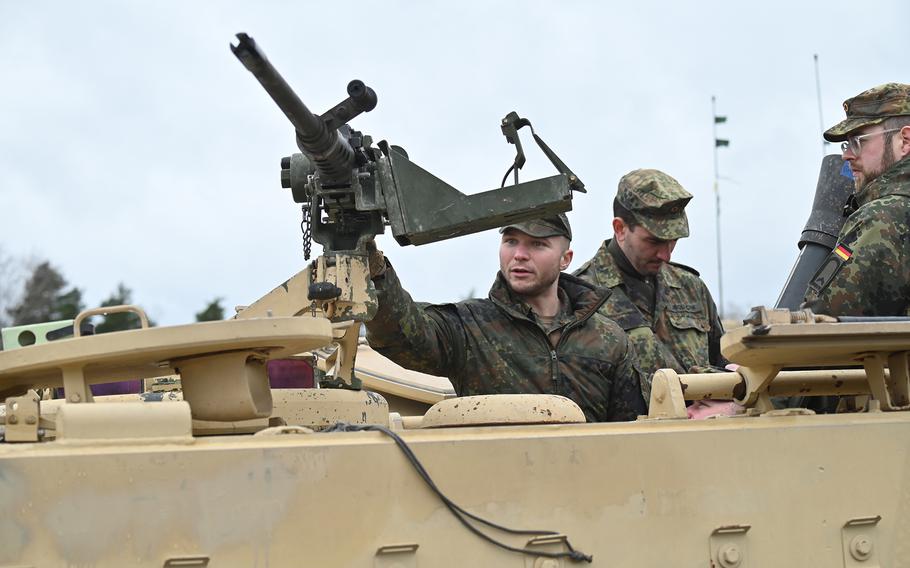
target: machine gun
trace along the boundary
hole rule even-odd
[[[323,246],[323,253],[314,263],[308,295],[314,316],[318,308],[336,324],[339,352],[334,377],[349,386],[357,386],[351,372],[361,322],[371,319],[377,308],[374,289],[369,278],[367,245],[388,226],[399,245],[421,245],[571,210],[572,191],[584,191],[584,185],[535,133],[534,138],[558,171],[557,175],[519,184],[517,173],[525,161],[517,130],[531,123],[512,112],[503,119],[501,128],[509,143],[516,145],[517,155],[509,171],[515,171],[515,184],[472,195],[464,194],[410,161],[404,149],[381,140],[374,148],[372,138],[350,128],[346,123],[363,112],[369,112],[378,104],[375,92],[357,79],[348,84],[348,97],[321,116],[313,115],[247,34],[240,33],[230,49],[265,89],[295,128],[297,145],[301,152],[281,159],[281,186],[291,189],[294,201],[302,204],[305,259],[309,260],[310,238]]]
[[[294,200],[309,209],[312,238],[323,246],[326,253],[361,250],[365,242],[384,232],[384,225],[390,225],[394,237],[400,245],[420,245],[498,227],[510,223],[556,214],[571,209],[571,189],[584,191],[584,185],[563,164],[558,175],[474,195],[465,195],[410,161],[403,148],[381,141],[373,148],[372,138],[350,128],[346,123],[363,112],[370,112],[377,104],[376,92],[357,79],[348,84],[348,97],[321,116],[314,115],[301,101],[248,35],[240,33],[233,52],[258,80],[295,127],[299,153],[282,159],[282,186],[291,189]],[[513,144],[517,138],[505,132],[513,121],[520,126],[531,124],[512,113],[503,122],[503,131]]]

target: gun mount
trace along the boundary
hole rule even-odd
[[[365,242],[382,233],[386,224],[390,225],[394,237],[400,245],[420,245],[494,228],[507,224],[568,211],[571,207],[571,191],[585,189],[580,181],[547,147],[544,151],[561,173],[554,176],[472,195],[466,195],[410,161],[404,149],[382,141],[373,147],[372,138],[350,128],[346,123],[361,113],[371,111],[377,104],[376,93],[359,80],[349,82],[347,98],[321,116],[312,114],[259,49],[253,38],[241,32],[231,50],[256,78],[295,127],[298,147],[302,152],[282,159],[282,186],[291,190],[295,202],[302,203],[312,225],[312,238],[323,245],[325,252],[362,250]],[[520,121],[519,126],[531,124],[511,113],[502,124]]]
[[[584,191],[584,185],[532,129],[534,139],[560,174],[519,184],[517,173],[526,160],[516,130],[531,123],[511,111],[503,120],[500,127],[508,142],[516,146],[517,155],[510,170],[515,172],[515,185],[467,196],[411,161],[404,149],[381,140],[374,148],[372,138],[352,129],[346,123],[360,114],[375,109],[377,94],[360,80],[351,81],[347,87],[348,97],[319,117],[309,110],[247,34],[239,33],[231,50],[260,83],[295,128],[299,153],[281,159],[281,186],[291,189],[294,201],[302,204],[305,260],[309,259],[311,238],[323,246],[323,253],[314,264],[308,294],[314,314],[317,307],[336,324],[336,336],[339,353],[335,378],[349,386],[358,386],[351,374],[361,322],[370,320],[377,306],[367,264],[367,245],[389,225],[396,241],[403,246],[430,243],[571,210],[572,190]]]

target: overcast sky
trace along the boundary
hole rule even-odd
[[[659,168],[674,176],[695,196],[688,208],[692,236],[679,242],[673,259],[697,268],[718,299],[711,96],[717,96],[717,113],[729,117],[717,134],[731,143],[720,151],[724,299],[728,313],[775,300],[798,252],[796,244],[809,212],[822,155],[813,54],[819,54],[824,126],[842,119],[841,101],[877,84],[909,81],[906,42],[909,2],[513,2],[19,2],[0,0],[0,246],[7,255],[50,260],[94,307],[123,282],[159,324],[184,324],[216,296],[228,307],[250,303],[304,267],[297,206],[279,183],[279,159],[296,151],[291,125],[227,47],[238,31],[250,34],[314,113],[321,113],[344,98],[347,81],[359,77],[378,92],[378,108],[352,121],[355,129],[406,148],[412,160],[468,194],[497,187],[515,152],[500,134],[499,120],[512,110],[531,120],[537,132],[584,181],[590,193],[576,195],[570,217],[574,231],[575,269],[609,236],[612,200],[620,176],[635,168]],[[378,240],[416,299],[450,302],[472,293],[485,297],[497,269],[498,234],[492,232],[418,247],[399,247],[388,234]],[[526,135],[527,162],[522,181],[553,174],[553,168]]]

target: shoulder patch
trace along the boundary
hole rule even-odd
[[[671,261],[669,264],[677,268],[679,268],[689,272],[695,275],[700,277],[700,273],[695,269],[689,266]]]
[[[844,245],[838,244],[822,264],[808,283],[808,291],[816,296],[827,287],[848,260],[852,255],[852,251]]]
[[[838,244],[833,250],[832,252],[838,256],[844,261],[849,260],[853,253],[848,247],[842,244]]]

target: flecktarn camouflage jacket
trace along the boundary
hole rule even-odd
[[[379,312],[367,325],[369,343],[376,350],[404,367],[449,378],[459,396],[483,394],[557,394],[571,399],[579,405],[589,421],[631,421],[647,411],[641,393],[641,373],[627,337],[616,324],[596,313],[609,291],[598,289],[567,274],[560,274],[559,287],[570,302],[572,312],[561,321],[561,337],[554,348],[526,305],[512,293],[500,274],[486,299],[472,299],[456,303],[433,305],[415,303],[402,287],[394,270],[389,266],[382,277],[375,279],[379,300]]]
[[[608,250],[609,239],[600,248],[593,258],[576,271],[575,275],[597,286],[609,288],[612,292],[598,311],[612,319],[626,331],[635,347],[640,366],[646,377],[645,389],[648,393],[651,377],[657,369],[668,368],[681,373],[710,371],[712,367],[722,369],[727,363],[720,352],[720,338],[724,332],[714,302],[707,287],[694,270],[673,263],[665,264],[657,275],[657,288],[653,322],[648,321],[624,292],[623,277],[613,257]]]
[[[806,306],[818,313],[830,315],[895,316],[910,315],[910,157],[905,157],[875,179],[855,195],[858,209],[851,214],[840,231],[837,244],[809,283],[806,295]]]

